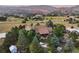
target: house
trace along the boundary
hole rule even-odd
[[[38,27],[37,25],[35,29],[36,33],[37,33],[44,37],[45,37],[49,34],[50,34],[48,27],[47,27],[43,25],[39,25]]]
[[[42,35],[43,34],[49,34],[49,30],[48,27],[42,25],[38,25],[40,26],[37,26],[35,30],[36,30],[36,33],[38,33]]]
[[[75,32],[78,36],[79,34],[79,29],[77,28],[67,28],[66,30],[70,32]]]
[[[74,28],[67,28],[65,29],[71,32],[76,31],[76,29]]]

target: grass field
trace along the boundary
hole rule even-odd
[[[10,17],[8,18],[10,21],[0,22],[0,32],[8,32],[12,27],[21,25],[23,23],[21,23],[23,19]],[[63,21],[67,18],[65,17],[45,17],[52,20],[54,24],[58,24],[56,23],[61,24],[62,24],[66,26],[67,27],[69,27],[74,26],[76,29],[77,25],[78,24],[68,24],[70,23]],[[28,24],[32,24],[30,23],[36,24],[37,23],[44,24],[49,20],[39,21],[35,21],[29,20],[31,21],[27,21],[25,24],[25,25]],[[11,19],[12,20],[10,20],[10,19]],[[14,19],[14,20],[13,21],[13,19]]]

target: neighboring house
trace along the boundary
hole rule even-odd
[[[79,34],[79,29],[77,28],[67,28],[66,30],[70,32],[75,32],[78,36]]]
[[[65,29],[71,32],[76,31],[76,29],[74,28],[67,28]]]

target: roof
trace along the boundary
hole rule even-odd
[[[5,38],[6,37],[6,33],[0,33],[0,38]]]
[[[70,28],[65,28],[70,31],[72,31],[70,32],[77,30],[73,28],[74,29]]]
[[[79,32],[79,29],[76,29],[77,32]]]
[[[68,28],[66,29],[72,32],[75,31],[79,32],[79,28],[75,28],[71,29],[72,28]]]
[[[42,34],[49,34],[49,30],[48,27],[42,25],[38,25],[40,26],[37,26],[35,30],[36,30],[37,33]]]

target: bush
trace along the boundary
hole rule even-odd
[[[7,19],[7,17],[0,17],[0,21],[6,21]]]
[[[0,53],[6,53],[6,50],[2,47],[4,46],[0,46]]]
[[[77,21],[76,19],[76,23],[79,23],[78,19]]]
[[[71,26],[72,30],[74,27],[75,26]]]
[[[75,46],[76,48],[79,47],[79,42],[75,42]]]
[[[78,22],[77,27],[79,27],[79,23]]]
[[[25,19],[24,21],[23,19],[22,23],[26,23]]]

